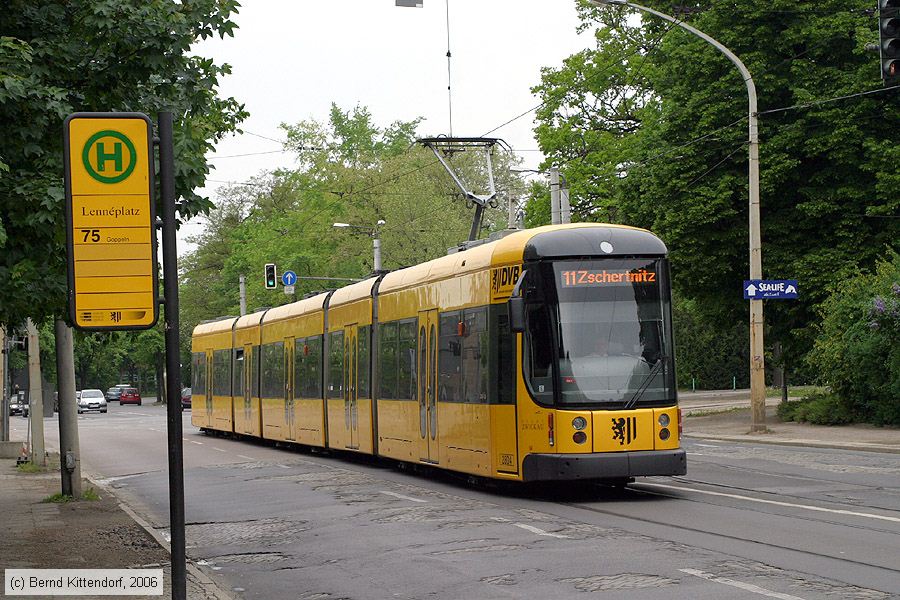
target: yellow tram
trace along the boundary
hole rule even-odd
[[[489,478],[520,481],[587,480],[627,481],[636,476],[685,474],[687,457],[680,447],[681,419],[677,404],[671,312],[671,293],[666,246],[648,231],[616,225],[572,224],[525,230],[418,265],[375,277],[273,309],[197,325],[192,338],[192,424],[204,430],[381,456]]]

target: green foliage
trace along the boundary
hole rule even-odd
[[[835,285],[832,294],[822,305],[820,312],[822,319],[815,345],[808,359],[811,367],[817,371],[821,380],[832,388],[834,394],[847,409],[866,421],[878,424],[900,424],[900,347],[900,253],[891,250],[878,264],[874,273],[859,272]]]
[[[102,499],[101,497],[93,487],[89,487],[82,493],[81,500],[92,501],[98,501]]]
[[[698,302],[675,295],[673,306],[674,331],[676,344],[676,369],[679,389],[691,388],[692,382],[700,389],[730,389],[736,376],[736,386],[743,388],[749,387],[748,324],[745,319],[727,326],[710,319],[708,310],[701,310]]]
[[[232,35],[235,26],[229,17],[238,7],[236,0],[217,0],[125,2],[118,0],[9,0],[0,13],[0,123],[4,145],[0,149],[0,322],[18,324],[30,315],[37,323],[52,315],[63,315],[66,297],[62,125],[65,116],[75,111],[137,111],[153,116],[161,109],[175,112],[176,192],[182,198],[180,211],[183,219],[208,209],[212,204],[192,191],[202,186],[209,169],[203,155],[225,134],[234,130],[246,114],[234,99],[217,97],[218,78],[229,73],[229,67],[189,53],[193,42],[215,35]]]
[[[17,464],[17,471],[20,473],[32,474],[37,473],[42,473],[46,471],[46,469],[32,462],[26,462]]]
[[[52,495],[47,497],[42,500],[43,503],[50,503],[63,504],[75,501],[76,500],[73,496],[60,493],[56,493]]]
[[[631,9],[611,5],[600,9],[580,1],[583,29],[595,28],[596,46],[571,56],[558,67],[543,69],[541,84],[534,89],[545,102],[538,111],[537,137],[549,163],[559,163],[572,188],[574,220],[606,220],[647,228],[661,236],[671,250],[675,290],[696,303],[704,318],[729,323],[746,320],[746,306],[739,289],[748,272],[747,91],[739,72],[719,51],[681,28],[644,13],[638,25]],[[781,341],[788,365],[798,365],[813,344],[816,306],[825,300],[830,286],[860,268],[871,268],[885,246],[898,248],[900,221],[886,217],[900,211],[900,149],[895,141],[900,122],[896,91],[760,115],[761,197],[764,273],[768,278],[795,278],[801,281],[801,300],[767,307],[767,342]],[[678,13],[680,2],[660,0],[652,8],[679,16],[731,49],[747,65],[759,92],[759,111],[763,111],[880,88],[876,57],[864,47],[878,38],[869,2],[798,2],[791,0],[704,1],[691,7],[691,13]]]
[[[781,403],[777,406],[777,415],[783,421],[807,422],[818,425],[840,425],[849,424],[857,421],[857,419],[849,408],[836,395],[827,393],[816,393],[800,399]]]

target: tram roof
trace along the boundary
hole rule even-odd
[[[378,280],[376,276],[362,281],[353,283],[344,287],[335,290],[329,301],[329,308],[347,304],[365,298],[371,298],[373,288]]]
[[[194,336],[205,335],[216,333],[220,333],[224,331],[230,331],[233,325],[238,319],[238,317],[228,317],[209,322],[199,324],[194,328],[193,333]]]
[[[263,316],[269,309],[264,309],[239,317],[234,326],[234,330],[240,330],[255,327],[259,325]]]
[[[330,292],[325,292],[320,294],[291,303],[269,309],[262,318],[262,323],[270,323],[308,314],[323,310],[325,300],[328,298]]]
[[[570,254],[591,254],[597,252],[596,248],[585,251],[594,242],[609,233],[610,237],[646,243],[653,240],[650,244],[655,252],[665,252],[665,245],[649,231],[629,226],[598,223],[578,223],[546,226],[518,231],[496,241],[491,242],[390,273],[385,276],[379,288],[379,293],[385,293],[401,289],[420,282],[440,280],[455,274],[478,271],[492,266],[522,262],[533,239],[539,236],[541,249],[546,248],[552,253],[571,248]]]

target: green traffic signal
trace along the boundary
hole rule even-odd
[[[277,287],[276,265],[271,263],[265,265],[265,289],[276,289]]]

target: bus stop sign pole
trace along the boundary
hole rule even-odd
[[[178,283],[176,238],[173,127],[173,116],[171,112],[160,112],[158,116],[161,196],[162,201],[163,265],[165,315],[165,335],[167,402],[167,423],[168,445],[172,598],[176,600],[186,600],[185,512],[184,507],[183,449],[182,415],[180,397],[181,368],[180,363]]]

